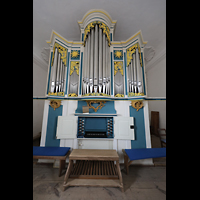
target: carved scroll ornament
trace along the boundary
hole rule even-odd
[[[101,107],[106,106],[103,104],[107,103],[105,101],[91,100],[92,101],[87,101],[87,107],[88,105],[90,109],[91,108],[96,112],[98,111],[96,110],[103,108]],[[96,108],[91,104],[95,103],[99,104]]]
[[[59,108],[61,104],[61,100],[52,100],[50,101],[50,105],[53,109],[54,107],[54,111],[56,108]]]
[[[137,112],[139,109],[143,107],[143,102],[140,100],[135,100],[131,101],[131,106],[136,109]]]

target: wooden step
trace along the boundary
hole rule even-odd
[[[122,184],[121,186],[119,180],[105,179],[75,179],[69,178],[67,183],[64,185],[63,185],[64,187],[73,186],[86,186],[103,187],[118,187],[122,188]]]
[[[112,179],[118,179],[117,167],[116,166],[114,163],[114,161],[100,161],[82,160],[77,160],[76,163],[73,164],[73,168],[70,174],[70,177],[68,178],[87,178],[92,179],[90,178],[98,179],[96,178],[105,179],[105,178]]]

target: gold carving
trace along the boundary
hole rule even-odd
[[[141,50],[139,44],[140,43],[137,43],[135,44],[129,48],[127,50],[127,65],[128,67],[130,63],[132,58],[132,54],[135,53],[136,49],[137,48],[138,48],[139,56],[141,66],[142,68],[142,63]]]
[[[121,61],[118,61],[114,62],[114,74],[115,76],[118,71],[119,70],[122,76],[123,74],[123,62]]]
[[[56,42],[55,42],[53,51],[53,55],[52,62],[51,66],[53,66],[54,55],[55,53],[55,48],[57,48],[59,53],[61,54],[61,57],[60,58],[66,67],[67,55],[67,48],[66,48],[62,46]]]
[[[114,96],[116,97],[124,97],[124,94],[119,94],[119,93]]]
[[[131,106],[136,109],[137,112],[140,108],[144,107],[143,106],[143,102],[140,100],[133,100],[135,101],[131,101]]]
[[[123,56],[122,52],[117,50],[116,52],[115,50],[115,57],[117,58],[121,58]]]
[[[144,93],[138,93],[128,92],[128,97],[139,96],[144,96]]]
[[[75,97],[79,96],[75,93],[71,93],[67,95],[69,96],[67,97]]]
[[[60,96],[64,96],[64,92],[58,92],[57,95]]]
[[[93,100],[89,101],[85,101],[87,102],[87,107],[88,105],[90,109],[91,108],[96,112],[98,111],[96,110],[103,108],[101,107],[106,106],[103,104],[107,103],[105,101]],[[94,103],[100,104],[95,108],[94,106],[91,105]]]
[[[108,27],[105,23],[99,21],[96,21],[89,23],[86,27],[84,31],[84,45],[85,47],[85,42],[88,32],[90,32],[91,29],[94,28],[95,25],[98,24],[99,24],[99,27],[102,28],[103,32],[104,33],[106,34],[108,42],[109,47],[110,45],[110,31]]]
[[[61,100],[52,100],[50,101],[50,105],[53,109],[54,107],[54,110],[59,107],[60,107],[61,103]]]
[[[99,92],[95,93],[89,93],[81,96],[84,96],[82,97],[87,96],[105,96],[109,97],[112,96],[107,94],[101,93],[97,93]]]
[[[70,72],[70,77],[74,71],[75,69],[78,76],[79,74],[79,61],[71,61]]]
[[[71,57],[74,58],[78,58],[79,54],[78,50],[72,50],[71,53]]]

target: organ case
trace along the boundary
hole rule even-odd
[[[89,96],[101,96],[116,98],[124,97],[125,98],[146,95],[144,67],[144,52],[143,54],[144,47],[147,42],[144,42],[140,31],[125,41],[114,41],[114,33],[117,22],[112,20],[108,13],[102,10],[92,10],[85,14],[82,21],[78,21],[81,33],[81,41],[69,41],[54,31],[52,31],[51,40],[46,42],[50,44],[51,50],[49,72],[49,77],[47,85],[47,96],[58,96],[83,98]]]

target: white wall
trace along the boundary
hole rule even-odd
[[[39,66],[38,62],[34,62],[34,58],[33,61],[33,96],[44,96],[46,91],[46,87],[47,73],[44,69]],[[44,100],[33,100],[33,137],[38,134],[41,130],[42,126],[42,122],[44,105]]]
[[[148,97],[166,97],[166,54],[157,62],[154,62],[153,66],[149,67],[149,70],[147,70],[147,81]],[[151,119],[151,111],[158,111],[159,113],[159,127],[161,128],[165,128],[166,130],[166,101],[149,101],[149,109],[150,121]]]

